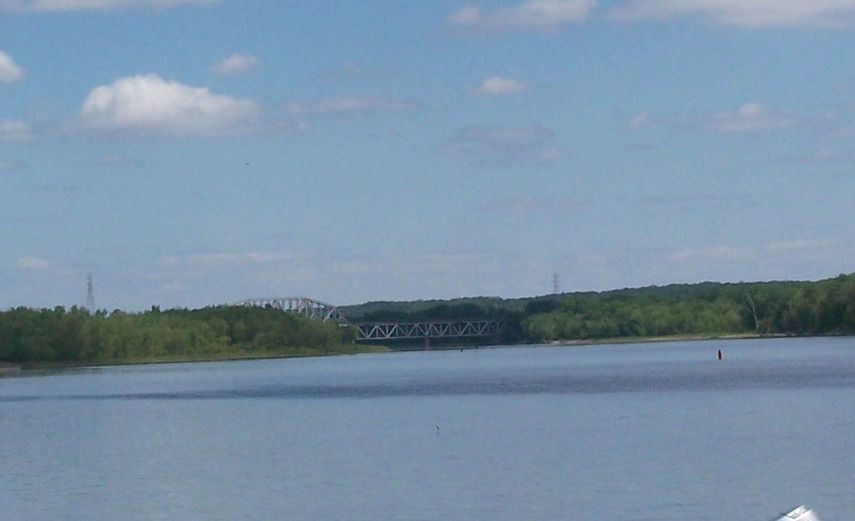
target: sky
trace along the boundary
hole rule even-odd
[[[195,308],[260,297],[308,297],[332,304],[486,296],[513,298],[567,292],[711,281],[819,280],[855,270],[855,0],[341,0],[0,0],[0,309],[85,305],[90,272],[97,309],[137,311],[154,306]]]

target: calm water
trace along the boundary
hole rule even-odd
[[[0,518],[20,520],[580,520],[768,520],[778,513],[806,502],[826,521],[851,519],[855,505],[855,338],[734,341],[583,347],[538,347],[407,353],[309,359],[106,368],[0,378]]]

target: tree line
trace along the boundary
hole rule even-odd
[[[601,292],[585,292],[506,300],[494,297],[478,297],[445,301],[373,303],[341,309],[354,322],[466,320],[489,319],[506,323],[503,337],[490,340],[501,343],[536,343],[560,341],[705,335],[754,334],[759,335],[820,335],[855,334],[855,273],[815,282],[716,283],[682,284]],[[218,306],[193,310],[175,309],[163,311],[156,307],[141,313],[90,311],[80,307],[44,309],[16,308],[0,313],[0,360],[21,364],[97,364],[350,353],[372,349],[356,345],[356,328],[312,320],[300,315],[269,308]]]
[[[315,321],[293,313],[285,313],[276,309],[235,306],[219,306],[194,310],[178,309],[163,311],[156,307],[141,313],[112,312],[100,311],[92,313],[80,307],[46,309],[16,308],[0,313],[0,360],[22,364],[102,364],[153,361],[219,359],[261,356],[288,356],[348,353],[357,351],[354,331],[334,323]]]
[[[559,299],[534,301],[527,307],[521,326],[523,340],[531,342],[618,338],[634,338],[685,335],[749,334],[768,335],[827,335],[855,333],[855,275],[851,274],[816,282],[720,283],[685,284],[594,293],[581,293],[566,295]]]
[[[368,303],[343,309],[345,315],[363,321],[397,321],[402,322],[458,319],[483,319],[502,320],[508,325],[503,341],[509,343],[536,343],[558,341],[705,335],[751,334],[764,335],[810,335],[855,334],[855,273],[815,282],[789,281],[746,283],[719,283],[677,284],[597,292],[578,292],[517,299],[502,299],[494,297],[474,297],[444,301],[384,302]]]

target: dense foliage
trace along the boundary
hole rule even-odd
[[[656,337],[682,335],[771,334],[803,335],[820,334],[855,334],[855,275],[841,275],[835,278],[816,282],[714,283],[684,284],[600,292],[574,293],[508,300],[491,297],[478,297],[448,301],[384,302],[369,303],[344,309],[346,316],[365,321],[403,321],[457,319],[501,319],[508,324],[506,341],[535,343],[550,341]]]
[[[584,293],[567,295],[550,306],[549,301],[541,301],[526,314],[522,328],[526,340],[535,341],[716,334],[777,334],[798,335],[855,334],[855,275],[841,275],[835,278],[817,282],[780,282],[727,284],[709,283],[633,289],[599,293]]]
[[[333,323],[325,323],[272,309],[224,306],[190,310],[175,310],[161,311],[156,307],[144,313],[100,312],[93,314],[79,307],[36,310],[22,307],[0,313],[0,359],[18,363],[112,363],[142,361],[235,358],[254,356],[306,355],[351,352],[356,350],[353,330]]]
[[[507,325],[503,338],[489,340],[505,343],[658,337],[681,335],[771,334],[802,335],[855,334],[855,273],[817,282],[715,283],[685,284],[601,292],[576,293],[507,300],[491,297],[394,303],[371,303],[341,309],[352,322],[400,322],[483,319],[503,321]],[[274,309],[224,306],[190,310],[185,309],[162,311],[155,307],[145,313],[99,312],[92,314],[81,308],[32,309],[20,307],[0,313],[0,361],[20,363],[92,364],[155,361],[306,355],[357,352],[354,328],[316,321]]]
[[[468,297],[448,300],[423,300],[400,302],[381,301],[349,306],[340,306],[339,310],[352,322],[378,322],[389,321],[412,322],[424,320],[493,319],[501,319],[512,313],[522,312],[529,299],[504,299],[496,297]]]

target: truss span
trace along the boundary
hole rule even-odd
[[[275,298],[263,298],[247,299],[238,302],[234,305],[277,309],[286,312],[290,312],[297,313],[314,320],[327,321],[333,321],[343,325],[347,324],[346,319],[336,306],[324,303],[310,298],[300,297],[277,297]]]
[[[375,341],[386,340],[409,340],[435,338],[495,337],[501,334],[505,328],[504,321],[482,320],[460,320],[455,321],[401,322],[369,323],[355,324],[358,329],[357,340]]]

